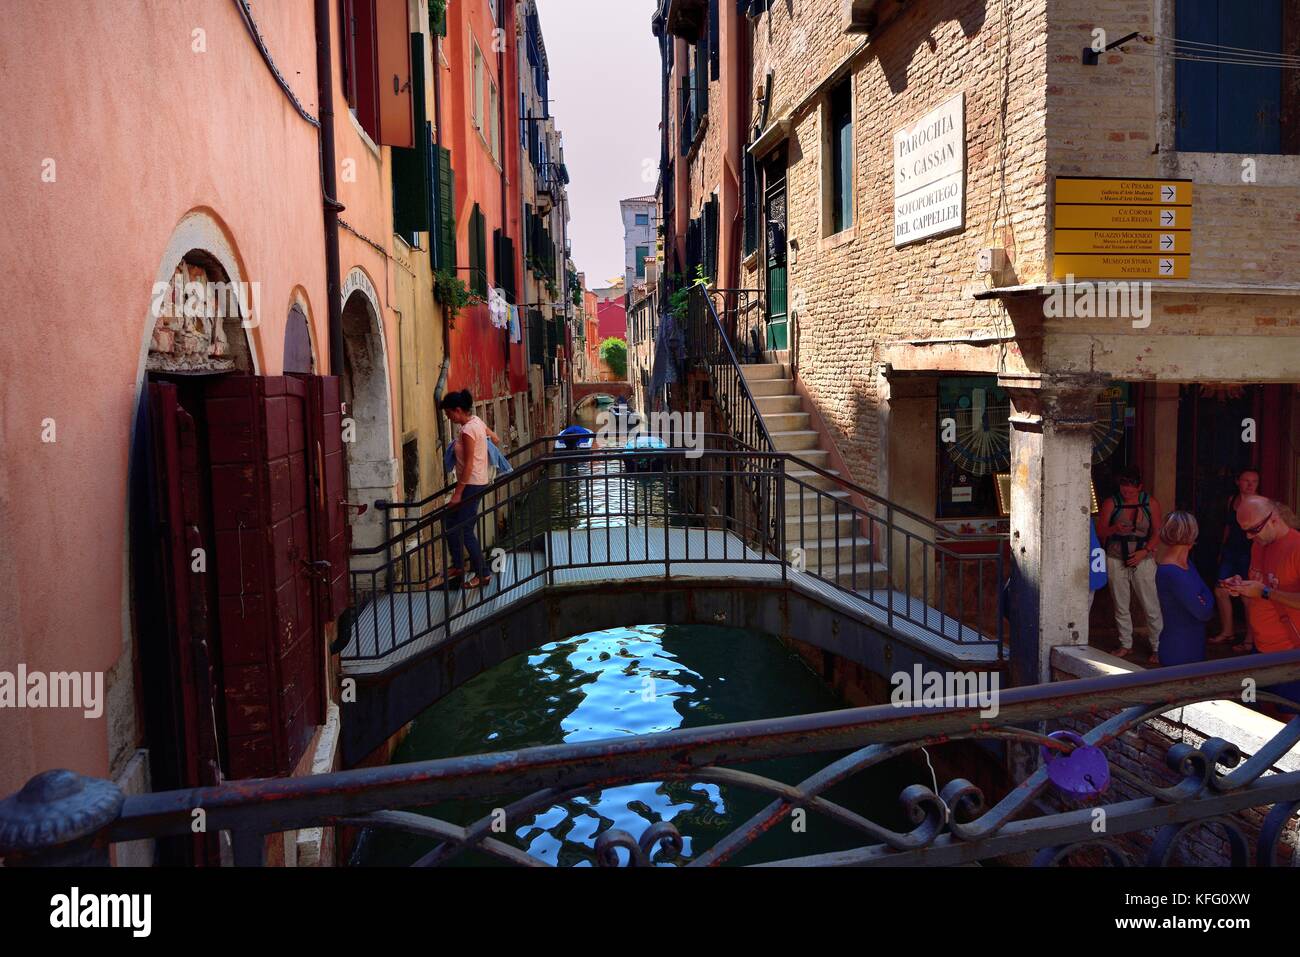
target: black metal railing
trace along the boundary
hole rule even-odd
[[[709,295],[719,319],[720,324],[730,341],[737,359],[742,363],[763,363],[766,349],[766,321],[762,289],[710,289]]]
[[[726,328],[714,302],[713,294],[701,283],[690,289],[686,334],[688,358],[708,371],[711,397],[727,424],[730,432],[738,441],[759,451],[774,451],[775,447],[733,346],[733,329]]]
[[[664,432],[667,449],[556,450],[554,438],[541,439],[514,453],[521,466],[494,481],[483,493],[474,526],[494,577],[487,587],[465,591],[443,575],[451,564],[452,509],[434,499],[383,508],[391,535],[382,545],[353,551],[351,575],[354,607],[350,633],[339,637],[344,660],[369,661],[450,637],[463,626],[507,610],[513,602],[586,568],[608,568],[612,579],[674,576],[674,567],[693,566],[727,563],[735,569],[768,566],[780,575],[760,574],[779,588],[792,582],[839,599],[845,610],[910,639],[938,638],[960,645],[987,645],[993,658],[1002,657],[1004,626],[998,599],[1006,577],[1005,536],[958,537],[933,522],[785,452],[758,450],[729,435],[702,435],[689,430]],[[975,541],[986,545],[984,553],[969,552]],[[839,493],[857,493],[863,506]]]
[[[214,787],[124,796],[114,783],[61,770],[44,772],[0,804],[0,853],[7,866],[107,865],[111,845],[134,840],[189,836],[199,807],[209,833],[228,833],[234,865],[263,865],[269,835],[306,828],[344,826],[392,831],[431,841],[416,866],[443,865],[464,856],[526,866],[546,866],[518,845],[516,835],[548,809],[602,789],[636,783],[677,781],[731,788],[767,796],[768,803],[708,846],[692,848],[689,867],[726,864],[799,809],[851,829],[853,846],[831,854],[766,862],[781,865],[952,865],[1036,852],[1032,862],[1040,867],[1099,850],[1110,863],[1129,863],[1136,848],[1150,866],[1170,863],[1179,844],[1205,824],[1226,831],[1233,863],[1248,863],[1253,842],[1255,865],[1275,865],[1296,854],[1284,836],[1300,802],[1300,773],[1276,767],[1300,740],[1300,716],[1279,727],[1247,757],[1227,739],[1208,738],[1198,745],[1174,742],[1155,727],[1185,705],[1214,700],[1238,700],[1245,682],[1263,687],[1300,678],[1300,650],[1003,690],[992,719],[969,697],[950,697],[937,707],[911,703],[865,707],[288,778],[225,783]],[[965,778],[907,786],[900,796],[910,827],[897,831],[828,796],[829,789],[894,759],[951,741],[979,741],[1062,756],[1086,745],[1108,756],[1123,787],[1091,798],[1086,807],[1062,803],[1047,761],[1035,762],[1001,795],[987,795]],[[657,864],[678,860],[686,848],[674,821],[659,818],[635,835],[609,825],[593,838],[590,862],[605,866]],[[815,774],[793,783],[755,772],[753,761],[821,754],[827,762]],[[428,810],[445,802],[472,802],[464,820],[447,820]],[[1077,740],[1045,735],[1040,721],[1085,730]],[[1154,759],[1148,764],[1120,760],[1138,739]],[[1261,699],[1295,712],[1296,704],[1262,692]]]

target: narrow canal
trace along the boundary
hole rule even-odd
[[[419,716],[392,759],[398,763],[642,734],[836,709],[844,706],[798,656],[774,637],[726,627],[684,626],[659,623],[579,634],[509,660],[464,685]],[[551,807],[496,835],[540,860],[562,866],[593,866],[596,838],[608,828],[622,829],[637,839],[651,823],[670,821],[684,837],[684,850],[675,863],[688,863],[769,803],[765,794],[711,783],[651,781],[599,790]],[[551,528],[618,525],[663,511],[645,502],[663,500],[663,482],[650,476],[626,477],[617,466],[598,463],[593,474],[584,463],[566,467],[591,481],[557,483],[520,518],[527,527],[537,528],[539,512]],[[897,799],[907,784],[932,782],[928,773],[907,762],[894,762],[857,776],[824,795],[881,825],[897,830],[909,829]],[[732,860],[739,865],[847,849],[864,843],[864,837],[811,811],[798,830],[789,818]],[[434,848],[435,841],[391,831],[363,832],[352,859],[358,865],[407,865]],[[841,756],[841,752],[747,764],[743,769],[795,785]],[[433,816],[462,826],[473,823],[522,795],[502,795],[494,800],[452,802],[423,809]],[[469,853],[456,860],[461,864],[492,864],[486,855]]]
[[[394,763],[591,740],[835,709],[843,706],[804,662],[773,637],[731,628],[655,624],[581,634],[509,660],[471,681],[422,714],[395,754]],[[685,838],[681,864],[698,855],[769,803],[762,794],[708,783],[659,781],[609,788],[555,806],[497,835],[545,862],[562,866],[593,866],[595,838],[608,827],[621,828],[637,838],[652,822],[671,821]],[[826,796],[887,827],[906,830],[897,797],[909,783],[930,783],[911,765],[900,762],[869,771],[827,792]],[[738,865],[812,854],[861,845],[862,837],[812,812],[799,833],[787,819],[734,860]],[[433,848],[434,841],[388,831],[365,834],[353,860],[363,865],[406,865]],[[744,769],[789,783],[797,783],[841,755],[836,753],[752,763]],[[426,809],[431,815],[465,826],[507,803],[505,796],[495,801],[450,803]],[[489,864],[488,857],[465,855],[464,864]]]

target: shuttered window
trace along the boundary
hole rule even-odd
[[[749,150],[744,150],[742,166],[743,212],[743,247],[745,255],[756,252],[758,243],[758,214],[756,169],[753,157]]]
[[[449,150],[441,147],[435,147],[437,163],[433,166],[434,182],[432,190],[435,207],[434,214],[436,234],[431,241],[434,268],[440,270],[455,270],[457,264],[454,207],[455,185]]]
[[[414,148],[392,147],[392,169],[394,216],[393,231],[414,247],[418,245],[416,233],[430,231],[431,189],[430,176],[432,128],[427,121],[425,94],[425,38],[423,33],[412,33],[410,37],[411,51],[412,100],[417,134]]]
[[[476,203],[470,217],[468,241],[469,251],[470,292],[483,298],[488,297],[488,270],[486,246],[486,219]]]
[[[719,79],[720,73],[720,7],[719,0],[710,0],[708,15],[708,45],[709,49],[710,77],[713,81]]]
[[[694,83],[695,103],[695,125],[698,126],[708,112],[709,97],[707,56],[708,52],[707,44],[703,40],[695,45]]]
[[[1300,4],[1293,0],[1251,0],[1250,4],[1229,0],[1178,0],[1175,6],[1176,149],[1185,151],[1271,154],[1300,152],[1300,120],[1297,116],[1298,71],[1243,64],[1256,53],[1300,55]],[[1207,59],[1229,59],[1237,62],[1217,63]]]
[[[512,238],[505,236],[499,229],[494,231],[495,282],[507,302],[514,305],[517,301],[516,294],[515,262],[514,245]]]
[[[705,272],[711,281],[716,284],[718,273],[719,199],[715,196],[705,206],[703,211],[704,245],[703,255]]]

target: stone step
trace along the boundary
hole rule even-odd
[[[817,509],[819,500],[823,511],[834,508],[834,502],[848,504],[851,492],[834,486],[817,491],[807,488],[788,485],[785,495],[787,511],[799,509],[799,499],[803,499],[804,512]],[[816,475],[806,470],[800,470],[800,477],[807,484],[809,476]]]
[[[779,451],[799,452],[817,449],[819,441],[819,434],[813,430],[783,431],[770,431],[771,437],[775,447]]]
[[[852,536],[846,536],[838,540],[825,539],[819,543],[814,540],[787,537],[786,543],[787,549],[803,548],[805,570],[830,580],[837,580],[841,584],[850,584],[855,562],[857,567],[859,588],[871,584],[863,577],[877,563],[872,543],[860,534],[855,540]]]
[[[761,396],[794,396],[794,380],[786,379],[774,379],[747,379],[751,393],[757,400]]]
[[[800,467],[797,463],[787,462],[787,477],[798,479],[805,486],[822,490],[829,490],[838,488],[833,479]],[[808,494],[807,489],[802,489],[793,483],[787,487],[792,490],[799,489]],[[832,475],[838,475],[837,471],[826,469]],[[824,466],[824,462],[814,461],[818,466]],[[806,459],[807,453],[801,453]]]
[[[823,505],[822,513],[819,517],[816,510],[805,511],[801,517],[797,509],[793,511],[787,509],[785,519],[787,539],[808,544],[819,542],[832,546],[836,538],[843,536],[851,538],[854,525],[854,516],[849,510],[840,510],[839,515],[835,514],[834,510]]]
[[[806,412],[761,413],[768,430],[772,433],[798,431],[807,430],[810,423],[810,414]]]
[[[806,448],[808,449],[777,450],[781,451],[789,451],[794,458],[787,461],[785,467],[788,474],[808,471],[801,468],[799,460],[809,463],[827,471],[833,471],[828,468],[829,458],[829,452],[820,448]]]
[[[794,393],[789,395],[755,396],[755,403],[760,414],[766,416],[770,414],[783,414],[800,412],[802,408],[802,398]]]
[[[783,363],[756,363],[752,364],[742,364],[740,368],[744,377],[749,381],[779,379],[789,379],[789,370],[787,365]]]

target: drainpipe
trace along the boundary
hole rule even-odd
[[[336,199],[336,165],[333,112],[332,61],[329,0],[315,0],[314,8],[317,55],[317,78],[320,126],[319,146],[323,201],[323,221],[325,242],[330,375],[342,377],[345,368],[340,274],[338,215],[344,208]]]
[[[434,388],[435,414],[440,444],[444,450],[448,442],[446,419],[437,407],[445,394],[451,365],[451,329],[447,308],[439,304],[442,320],[443,356],[437,381]],[[431,52],[434,86],[435,144],[438,149],[442,149],[441,66],[439,53],[441,38],[435,34],[431,38]],[[432,270],[437,223],[431,223],[432,230],[429,245],[430,264]],[[450,4],[445,16],[450,17]]]
[[[505,79],[505,42],[498,52],[498,113],[499,139],[501,155],[500,197],[501,205],[501,235],[503,241],[509,238],[508,225],[508,194],[507,187],[508,163],[506,113],[505,107],[507,94]],[[510,373],[510,335],[508,324],[503,331],[503,343],[505,362],[506,395],[508,400],[510,393],[509,381]],[[498,7],[499,27],[502,31],[502,36],[506,38],[506,11],[508,6],[511,11],[513,20],[514,4],[508,0],[503,0]],[[501,264],[497,262],[497,273],[502,272]],[[510,414],[509,401],[507,401],[507,420]],[[494,260],[499,252],[499,247],[494,253]],[[513,28],[509,33],[514,34]]]

